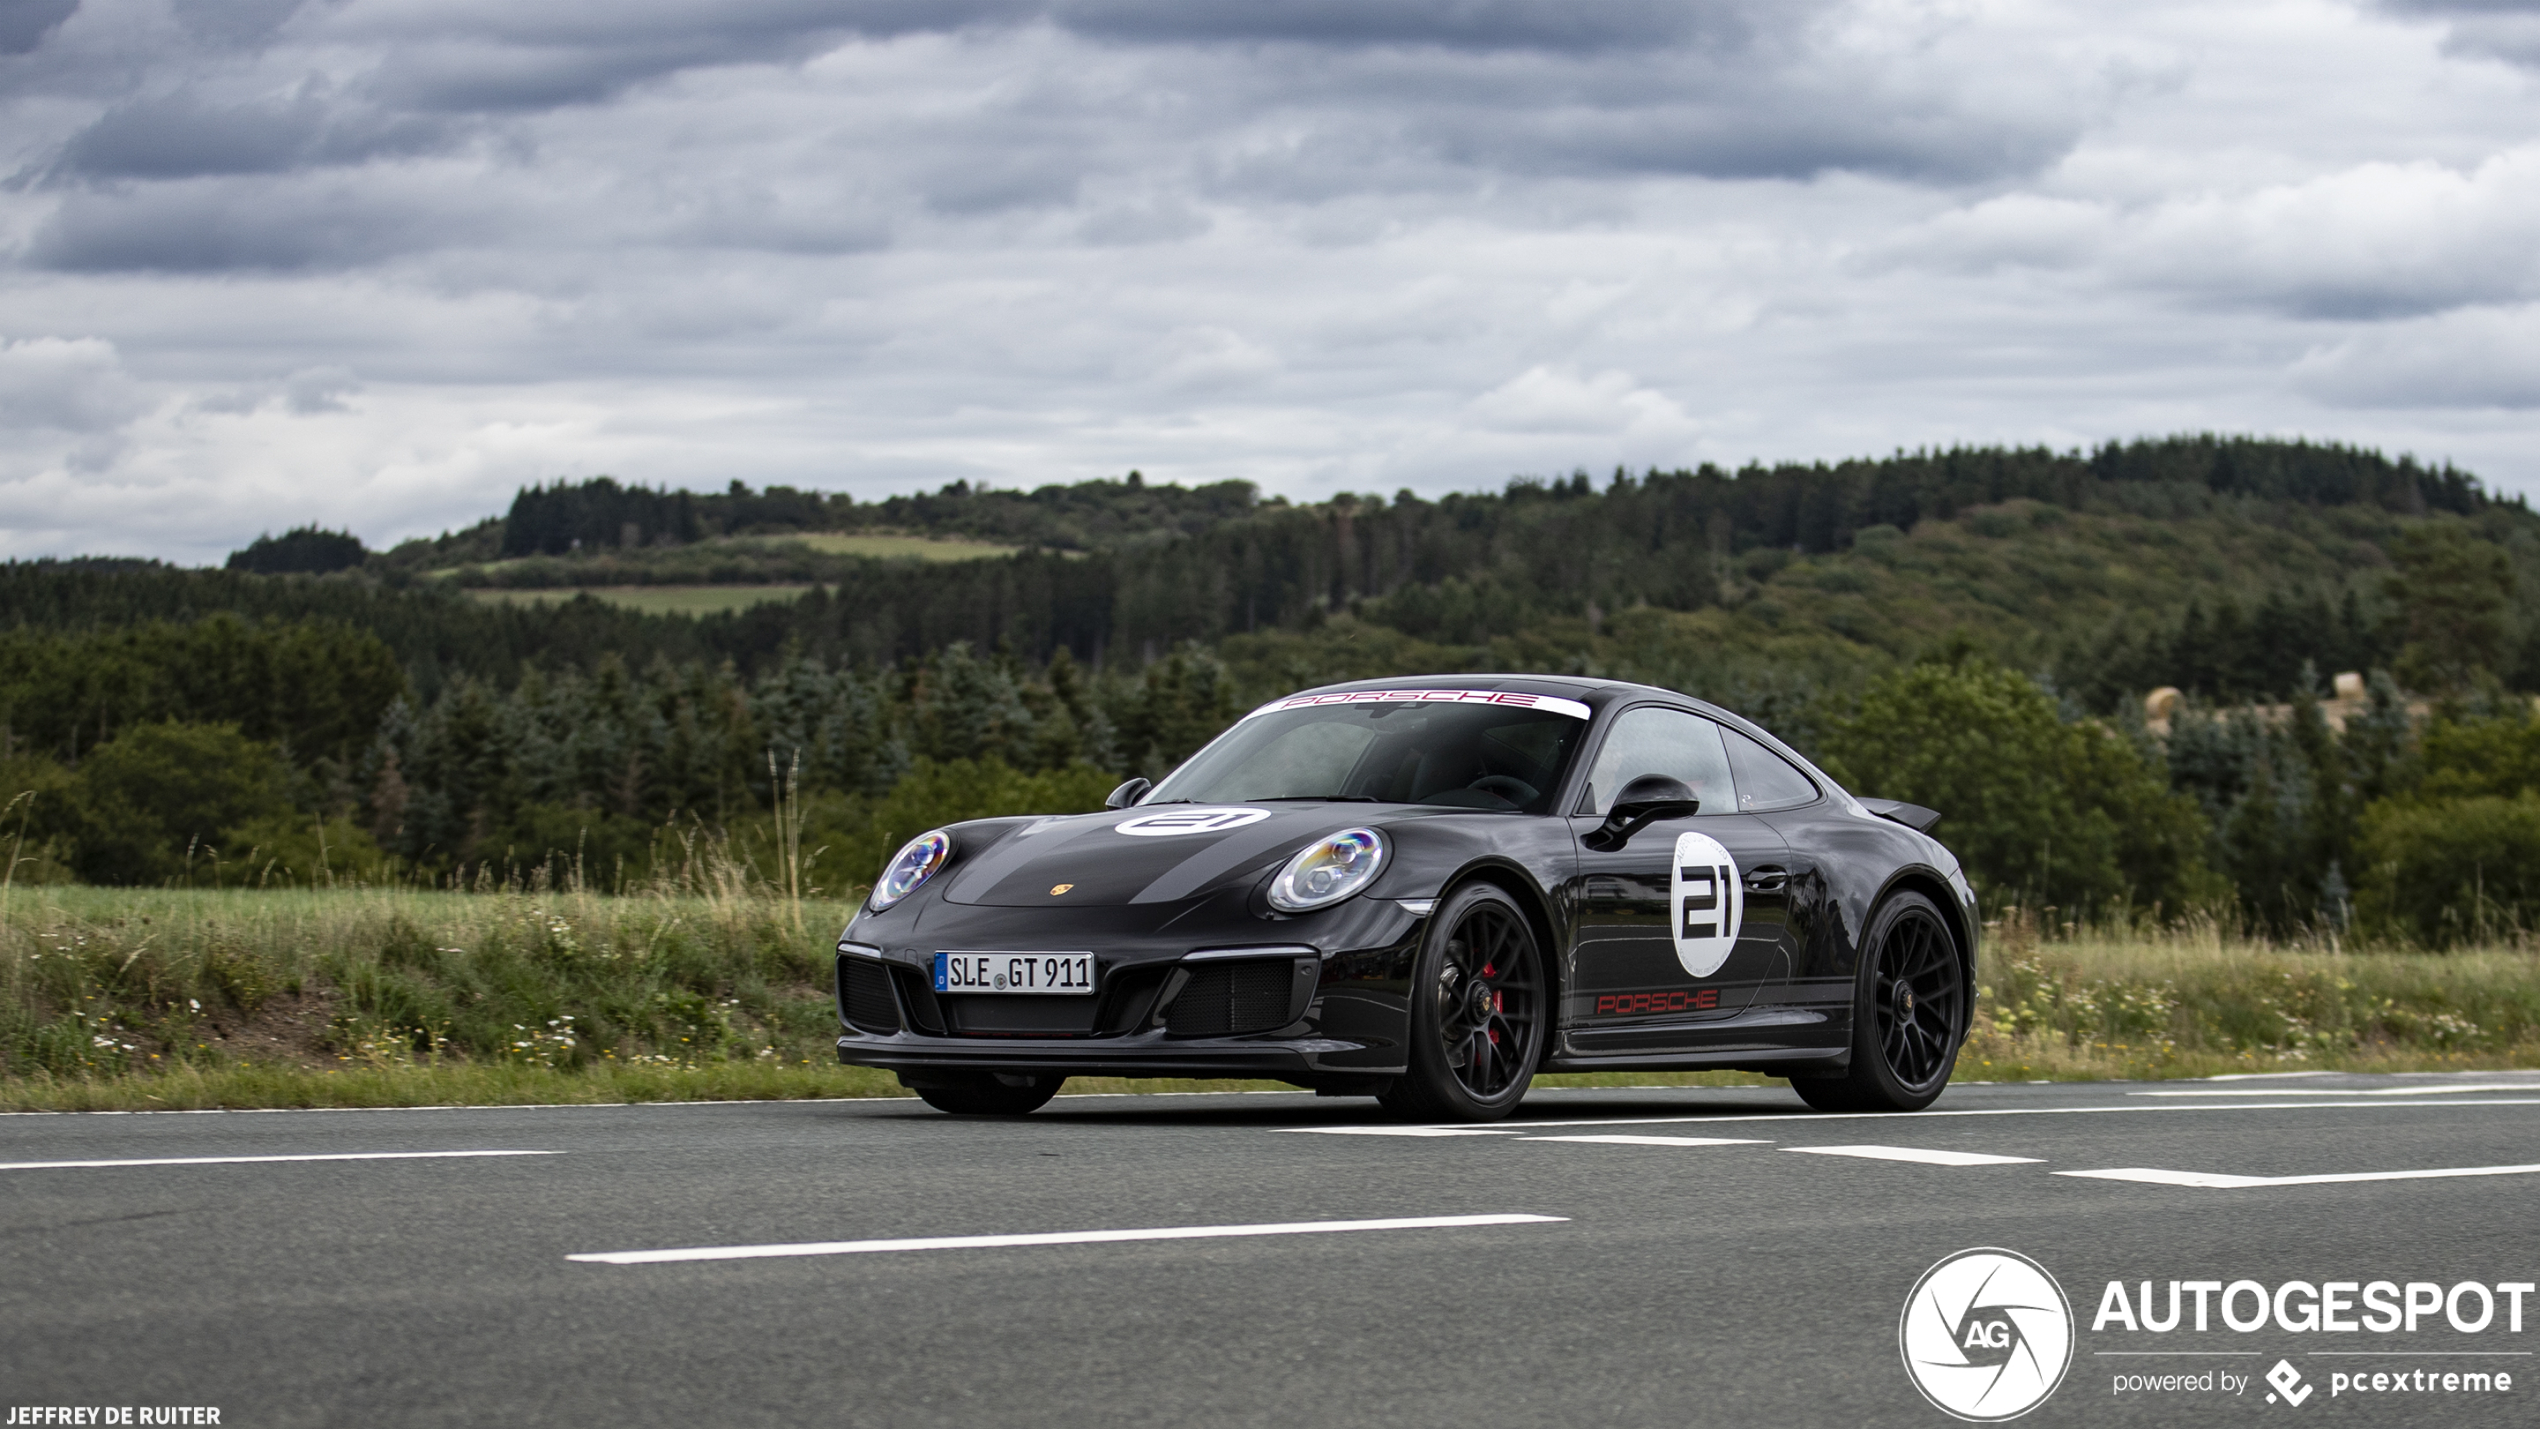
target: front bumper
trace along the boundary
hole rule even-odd
[[[1426,917],[1394,905],[1309,932],[1384,939],[1380,945],[1336,952],[1312,937],[1271,945],[1225,947],[1131,937],[1097,950],[1099,993],[1086,998],[941,994],[932,988],[933,938],[911,943],[841,941],[837,969],[840,1062],[892,1070],[914,1081],[930,1070],[1137,1077],[1245,1077],[1334,1085],[1402,1072],[1409,1027],[1408,980]]]

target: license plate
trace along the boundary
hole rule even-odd
[[[1095,970],[1091,953],[985,953],[937,952],[934,963],[933,986],[938,993],[1089,994],[1095,991]]]

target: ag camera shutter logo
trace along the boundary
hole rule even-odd
[[[1936,1407],[1957,1419],[1994,1423],[2022,1416],[2050,1397],[2070,1369],[2076,1332],[2071,1307],[2055,1279],[2038,1263],[2013,1251],[1987,1247],[1960,1251],[1929,1268],[1910,1291],[1899,1325],[1900,1354],[1914,1386]]]

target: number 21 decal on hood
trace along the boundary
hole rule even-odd
[[[1673,944],[1681,965],[1694,977],[1707,977],[1719,969],[1734,948],[1743,914],[1742,886],[1733,857],[1723,845],[1704,833],[1679,834],[1674,853],[1670,903]]]

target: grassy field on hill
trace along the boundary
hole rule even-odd
[[[806,584],[762,584],[722,586],[621,586],[574,588],[524,588],[478,587],[467,590],[471,599],[493,604],[522,605],[557,603],[586,595],[611,605],[648,614],[696,616],[740,611],[760,604],[792,602],[812,587]]]
[[[17,888],[0,912],[0,1107],[22,1110],[660,1100],[901,1094],[891,1077],[834,1065],[830,946],[851,905],[771,896],[725,878],[623,898],[560,889],[465,893],[389,887],[299,891]],[[2444,956],[2245,944],[2203,924],[2166,931],[2059,930],[2050,938],[2018,916],[1992,928],[1974,1034],[1960,1070],[1967,1080],[2150,1078],[2307,1069],[2432,1070],[2540,1066],[2540,953],[2526,946],[2466,949]],[[1751,1075],[1625,1079],[1754,1083]],[[1192,1089],[1193,1083],[1136,1083],[1138,1090]],[[1077,1091],[1132,1085],[1088,1080]]]

